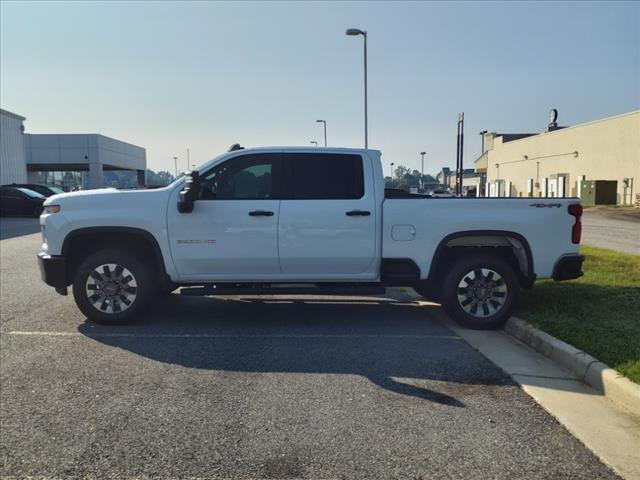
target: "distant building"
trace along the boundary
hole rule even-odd
[[[581,197],[587,203],[594,203],[593,191],[599,184],[613,192],[604,203],[633,204],[633,194],[639,192],[640,170],[640,110],[570,127],[558,127],[554,120],[543,133],[508,134],[491,132],[486,135],[486,152],[475,161],[475,171],[485,177],[481,190],[483,196],[538,197]]]
[[[115,170],[127,170],[136,172],[137,180],[140,185],[145,184],[146,160],[146,152],[144,148],[98,134],[25,134],[23,122],[26,118],[0,109],[0,117],[2,121],[1,144],[0,183],[36,183],[59,186],[66,190],[100,188],[104,186],[104,171]]]
[[[482,179],[481,175],[472,168],[463,169],[462,177],[463,181],[463,193],[469,190],[477,191],[478,187]],[[442,185],[454,190],[456,186],[457,170],[452,170],[447,167],[443,167],[441,171],[436,175],[436,179],[439,185]]]
[[[436,179],[439,185],[444,185],[448,186],[449,184],[450,179],[451,171],[449,167],[443,167],[440,172],[436,175]]]

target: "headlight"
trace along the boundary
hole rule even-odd
[[[60,205],[48,205],[44,207],[44,213],[45,213],[49,214],[58,213],[61,209]]]

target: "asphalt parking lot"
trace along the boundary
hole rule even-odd
[[[582,243],[598,247],[611,249],[640,256],[640,210],[636,209],[592,208],[584,210],[582,222],[583,226],[583,234]]]
[[[439,322],[441,309],[384,298],[281,297],[277,298],[183,298],[175,294],[156,303],[135,325],[108,328],[94,324],[82,317],[70,297],[62,297],[40,282],[35,257],[41,239],[37,233],[0,240],[1,358],[1,475],[6,477],[89,478],[507,478],[618,478],[527,395],[508,376]]]

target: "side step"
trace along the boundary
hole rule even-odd
[[[188,296],[242,295],[325,295],[348,296],[375,295],[385,294],[386,290],[385,287],[376,285],[370,286],[334,286],[322,287],[324,286],[313,287],[275,286],[271,287],[219,285],[208,285],[200,287],[188,287],[180,289],[180,294]]]

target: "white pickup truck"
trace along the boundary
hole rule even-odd
[[[55,195],[47,199],[41,221],[43,244],[38,256],[42,279],[63,295],[71,284],[75,301],[84,315],[100,323],[120,323],[133,320],[155,297],[182,287],[181,293],[194,295],[286,293],[357,294],[380,293],[388,286],[410,286],[426,298],[440,302],[454,319],[469,328],[486,329],[500,327],[511,313],[520,288],[531,288],[536,278],[570,279],[580,277],[583,258],[579,253],[582,208],[577,199],[551,198],[433,198],[385,189],[379,151],[341,148],[265,148],[247,149],[234,145],[230,150],[169,185],[159,189],[123,191],[104,189]]]

